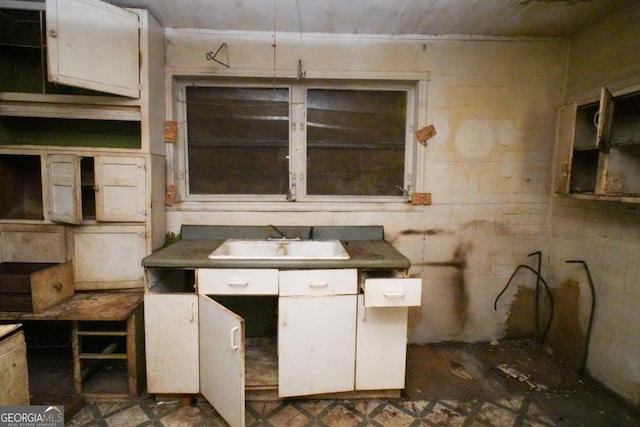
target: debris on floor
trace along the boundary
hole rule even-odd
[[[500,364],[502,365],[497,366],[497,369],[512,378],[514,378],[521,382],[525,383],[533,390],[543,390],[548,388],[543,385],[535,383],[530,380],[530,376],[525,375],[517,371],[516,369],[512,368],[505,364]]]

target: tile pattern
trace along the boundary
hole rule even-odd
[[[389,427],[442,426],[476,427],[485,426],[508,427],[544,427],[574,425],[611,425],[605,414],[594,412],[588,424],[576,423],[557,414],[545,412],[536,402],[536,394],[531,393],[490,402],[479,400],[468,402],[442,400],[430,401],[414,401],[401,399],[383,400],[293,400],[258,402],[248,402],[246,408],[246,426],[299,427],[315,426],[332,427],[361,427],[366,426]],[[136,401],[116,403],[94,402],[88,404],[66,425],[76,427],[122,427],[147,426],[158,427],[207,426],[227,426],[225,422],[205,400],[199,399],[195,408],[190,406],[188,399],[172,401],[158,401],[146,396]],[[618,418],[615,425],[626,426],[636,426],[640,419],[629,415],[626,420]],[[562,399],[574,399],[580,396],[562,396],[556,404],[562,404]]]
[[[319,426],[328,427],[404,427],[427,426],[468,427],[548,427],[552,426],[625,427],[640,427],[640,414],[634,412],[601,386],[587,377],[579,377],[545,351],[539,350],[533,341],[504,341],[498,346],[487,343],[473,344],[457,344],[447,343],[422,346],[410,346],[408,350],[406,387],[401,399],[357,399],[327,400],[294,399],[246,402],[246,426],[297,427]],[[227,426],[225,422],[206,400],[200,397],[192,403],[189,396],[165,398],[170,400],[145,396],[137,400],[117,403],[89,402],[67,425],[75,427],[138,427]],[[506,363],[543,387],[533,387],[509,376],[495,367]],[[467,373],[461,377],[460,371]]]

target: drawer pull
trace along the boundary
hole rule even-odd
[[[229,281],[228,284],[228,286],[233,287],[245,287],[248,285],[248,281]]]
[[[233,350],[237,350],[239,347],[239,345],[235,344],[235,339],[234,341],[235,333],[235,332],[239,331],[239,327],[235,327],[231,329],[230,334],[230,345]]]
[[[392,298],[404,298],[405,294],[401,292],[391,293],[393,292],[383,292],[384,297],[387,298],[391,299]]]
[[[308,285],[312,288],[320,288],[327,287],[329,283],[325,282],[309,282]]]

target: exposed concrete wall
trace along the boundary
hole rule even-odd
[[[552,207],[550,279],[554,284],[561,284],[574,281],[579,283],[578,314],[581,332],[586,334],[591,303],[588,281],[582,266],[575,264],[566,264],[565,260],[576,259],[586,261],[594,281],[597,301],[587,366],[589,373],[635,406],[640,407],[640,327],[640,264],[637,257],[640,252],[640,209],[639,205],[564,199],[553,199]],[[606,85],[613,91],[640,84],[640,4],[626,12],[603,22],[572,39],[566,102],[598,94],[600,85]]]
[[[424,147],[418,146],[418,190],[433,193],[432,206],[355,205],[287,203],[272,204],[230,203],[178,203],[168,211],[168,230],[177,233],[182,223],[239,224],[384,225],[387,239],[412,261],[411,274],[424,278],[423,306],[410,310],[410,341],[420,343],[447,340],[479,341],[504,336],[509,309],[518,286],[535,286],[535,277],[524,274],[502,298],[496,312],[492,303],[517,265],[528,261],[527,254],[541,249],[545,254],[555,127],[555,111],[561,103],[569,44],[562,40],[411,38],[278,34],[275,69],[271,33],[227,33],[166,30],[166,68],[170,90],[172,75],[233,76],[295,76],[300,58],[309,78],[333,78],[428,79],[427,94],[421,105],[424,124],[434,124],[438,134]],[[228,44],[231,67],[227,69],[206,60],[205,53],[216,49],[222,43]],[[168,104],[168,119],[175,119],[173,99]],[[171,151],[169,162],[181,154]],[[180,173],[171,171],[170,180]]]

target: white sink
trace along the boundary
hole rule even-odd
[[[243,239],[228,239],[207,257],[211,259],[230,260],[254,259],[315,260],[333,260],[350,259],[349,255],[339,240],[291,240],[281,239],[265,240]]]

